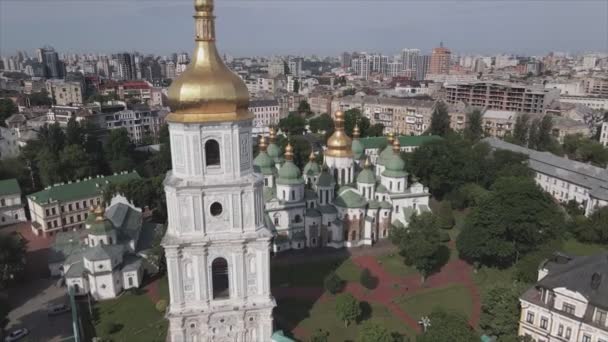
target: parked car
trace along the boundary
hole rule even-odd
[[[72,309],[67,305],[65,304],[56,304],[54,305],[50,305],[47,310],[47,312],[49,316],[57,315],[68,312]]]
[[[26,336],[29,334],[29,330],[25,328],[21,328],[23,329],[18,329],[11,332],[6,336],[5,341],[6,342],[12,342],[17,341]]]

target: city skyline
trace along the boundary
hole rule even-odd
[[[455,53],[486,54],[509,53],[515,54],[542,55],[550,51],[577,52],[608,51],[608,3],[596,1],[566,2],[552,2],[550,7],[543,1],[526,2],[516,1],[488,3],[476,1],[459,2],[447,1],[420,2],[416,1],[385,1],[375,2],[353,1],[305,2],[295,0],[280,3],[275,1],[219,1],[217,7],[219,40],[221,51],[236,56],[253,55],[298,54],[338,55],[342,51],[360,50],[396,54],[403,48],[418,48],[427,53],[441,41]],[[12,54],[18,50],[32,51],[38,47],[49,44],[61,52],[74,53],[88,52],[99,53],[115,53],[121,51],[143,51],[162,55],[178,51],[191,51],[194,25],[183,17],[191,12],[191,1],[178,1],[170,4],[157,1],[121,1],[121,12],[103,2],[82,3],[69,1],[29,2],[3,1],[0,5],[0,50],[3,56]]]

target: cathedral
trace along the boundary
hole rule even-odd
[[[388,237],[392,226],[407,226],[412,214],[428,211],[430,194],[426,188],[414,178],[409,184],[399,141],[390,134],[387,139],[387,145],[376,160],[376,165],[372,165],[359,139],[359,128],[355,127],[352,140],[344,131],[344,114],[338,111],[335,115],[335,131],[328,139],[322,166],[317,163],[313,152],[302,171],[293,162],[293,147],[288,144],[283,155],[275,142],[276,138],[274,130],[270,128],[269,145],[264,137],[260,138],[259,153],[254,160],[254,170],[264,176],[265,223],[273,234],[272,249],[276,253],[292,249],[323,247],[339,248],[372,245],[377,241]]]

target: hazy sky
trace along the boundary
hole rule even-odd
[[[442,41],[455,52],[468,53],[503,53],[544,54],[549,51],[581,52],[588,51],[608,51],[608,0],[526,0],[522,1],[506,0],[473,1],[469,0],[394,0],[390,1],[372,0],[216,0],[217,27],[220,51],[235,55],[308,54],[337,54],[344,50],[377,51],[393,55],[404,47],[417,48],[428,51]],[[180,51],[190,51],[193,45],[193,0],[0,0],[0,54],[11,54],[18,49],[29,51],[48,43],[61,52],[101,52],[136,51],[164,54]]]

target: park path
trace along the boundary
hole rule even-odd
[[[444,287],[453,284],[463,284],[469,291],[472,299],[473,309],[469,322],[474,328],[478,325],[481,312],[481,302],[479,290],[472,278],[472,267],[462,260],[454,260],[449,262],[437,273],[429,277],[422,284],[419,274],[401,277],[389,274],[378,261],[375,253],[362,253],[353,258],[353,262],[361,268],[369,269],[373,277],[377,278],[377,286],[371,290],[366,289],[358,283],[354,282],[347,283],[343,291],[351,294],[360,301],[379,304],[384,306],[411,328],[418,333],[422,331],[416,319],[400,308],[394,301],[399,297],[405,295],[414,295],[419,292],[425,290]],[[272,293],[277,298],[295,298],[324,301],[329,300],[329,296],[322,287],[282,287],[280,288],[273,288]],[[309,336],[302,328],[293,332],[298,336]]]

